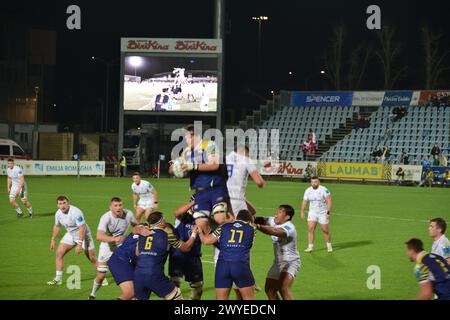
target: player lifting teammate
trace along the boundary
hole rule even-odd
[[[160,212],[153,212],[147,220],[150,226],[150,234],[147,236],[139,236],[138,242],[136,248],[136,267],[134,275],[135,296],[139,300],[148,300],[152,292],[167,300],[182,300],[183,298],[180,289],[173,284],[164,274],[164,266],[167,259],[168,251],[169,247],[177,248],[183,252],[189,252],[193,245],[197,236],[196,227],[192,232],[190,239],[186,242],[180,241],[173,232],[173,227],[166,223],[162,213]]]

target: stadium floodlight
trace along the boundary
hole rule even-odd
[[[142,58],[138,56],[132,56],[129,58],[129,62],[132,67],[134,67],[135,75],[136,78],[136,73],[138,67],[141,66],[142,62]]]
[[[262,26],[262,22],[268,20],[268,17],[266,16],[253,16],[252,19],[253,21],[257,21],[258,23],[258,60],[257,58],[258,66],[258,75],[261,75],[262,55],[261,54],[261,35],[262,31],[261,30]]]
[[[325,74],[326,72],[323,70],[320,71],[321,74]]]

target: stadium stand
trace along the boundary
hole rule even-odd
[[[407,107],[408,114],[394,123],[392,111],[395,107],[360,107],[356,106],[298,107],[281,106],[279,110],[275,108],[273,114],[259,125],[257,129],[280,129],[280,160],[300,160],[304,158],[300,145],[307,139],[309,127],[313,129],[316,134],[318,145],[316,156],[308,156],[305,160],[341,161],[346,162],[373,162],[371,152],[374,146],[378,144],[382,146],[387,145],[391,150],[391,157],[385,160],[394,163],[399,163],[402,150],[406,150],[410,156],[410,164],[419,164],[424,155],[429,155],[431,147],[436,142],[443,151],[450,146],[450,107],[415,106]],[[369,119],[370,126],[362,130],[352,128],[359,114]],[[388,140],[384,134],[387,127],[392,129],[392,137]]]
[[[333,146],[325,153],[321,156],[321,160],[331,161],[368,162],[374,162],[371,155],[372,148],[378,144],[381,146],[388,146],[391,150],[391,157],[385,161],[390,161],[395,164],[399,163],[402,151],[403,149],[410,155],[410,164],[419,164],[424,155],[430,155],[430,149],[436,142],[441,149],[446,149],[449,145],[450,108],[440,107],[408,107],[408,114],[397,122],[392,122],[392,111],[394,107],[379,107],[377,111],[372,114],[370,118],[370,127],[363,130],[352,130],[350,134]],[[384,135],[386,128],[392,129],[392,137],[390,140]]]

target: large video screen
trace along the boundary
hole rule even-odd
[[[124,110],[128,111],[179,112],[217,112],[218,68],[218,57],[186,57],[133,55],[124,57],[124,79],[123,83],[124,101]]]

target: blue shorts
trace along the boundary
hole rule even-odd
[[[170,255],[169,260],[169,277],[185,277],[185,281],[193,283],[203,281],[203,272],[201,258],[197,256],[192,256],[181,254],[174,255]]]
[[[163,298],[170,293],[176,288],[169,278],[164,275],[158,275],[135,272],[134,277],[134,282],[135,296],[137,300],[148,300],[153,291],[158,297]]]
[[[255,282],[249,263],[245,262],[237,261],[232,261],[218,260],[215,270],[215,288],[231,288],[233,283],[234,282],[238,288],[243,288],[253,286]]]
[[[108,262],[109,269],[117,285],[123,282],[130,281],[134,281],[134,264],[130,261],[125,260],[121,258],[114,254],[113,254]]]
[[[219,203],[224,202],[228,202],[228,194],[227,189],[223,186],[219,185],[214,187],[199,191],[194,195],[195,203],[193,208],[194,212],[202,212],[202,211],[206,212],[209,217],[214,206]]]

